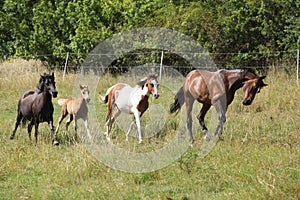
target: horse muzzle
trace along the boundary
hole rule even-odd
[[[252,104],[252,100],[250,99],[244,99],[242,103],[244,106],[247,106]]]
[[[56,91],[52,91],[51,94],[53,97],[54,98],[56,98],[58,94],[58,92]]]
[[[160,96],[158,92],[157,94],[153,94],[154,98],[156,99]]]

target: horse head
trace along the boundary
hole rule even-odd
[[[265,79],[266,77],[267,76],[262,76],[260,77],[256,75],[254,71],[248,69],[245,75],[245,79],[246,79],[243,83],[243,88],[244,92],[243,97],[243,105],[251,105],[257,93],[259,93],[261,89],[262,88],[268,85],[263,82],[264,77]]]
[[[153,75],[149,75],[148,77],[147,75],[147,79],[145,85],[147,87],[148,91],[148,93],[152,94],[155,99],[157,99],[160,95],[158,91],[158,88],[159,84],[157,80],[157,76]]]
[[[80,85],[81,92],[80,92],[82,97],[87,103],[90,102],[91,99],[90,99],[88,86],[86,85]]]
[[[158,88],[159,84],[157,80],[157,76],[153,75],[148,75],[148,76],[138,82],[137,85],[139,85],[143,90],[145,86],[146,87],[148,91],[147,90],[148,94],[152,94],[156,100],[160,95],[158,91]]]
[[[52,75],[51,75],[44,73],[45,74],[41,75],[42,82],[40,80],[40,84],[42,83],[44,85],[44,91],[48,91],[54,98],[56,98],[58,93],[56,89],[55,83],[55,79],[54,74],[53,72]]]

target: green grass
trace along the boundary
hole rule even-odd
[[[242,96],[242,91],[238,91],[234,101],[227,111],[227,119],[223,132],[223,140],[219,141],[211,153],[205,159],[196,156],[201,146],[202,136],[199,129],[195,136],[195,145],[191,147],[178,159],[166,167],[156,171],[145,173],[128,173],[112,169],[96,159],[79,140],[74,139],[73,125],[70,126],[70,131],[66,132],[63,125],[58,136],[61,143],[58,147],[52,146],[47,124],[41,124],[38,145],[30,144],[27,134],[26,129],[18,129],[15,140],[9,140],[9,136],[14,127],[17,103],[21,93],[30,88],[35,88],[40,74],[45,71],[38,63],[31,61],[14,60],[0,64],[0,199],[223,199],[300,199],[300,138],[299,134],[300,126],[299,86],[294,78],[282,73],[270,71],[265,82],[270,85],[262,90],[250,107],[241,106]],[[112,141],[120,147],[133,152],[142,152],[154,150],[162,147],[175,136],[180,120],[178,116],[166,116],[166,121],[162,129],[157,136],[145,139],[143,144],[139,145],[136,137],[130,137],[129,143],[124,141],[125,137],[123,131],[115,125],[112,135]],[[76,75],[68,73],[63,81],[61,72],[55,72],[59,97],[67,97],[72,96],[74,82]],[[106,106],[97,102],[97,94],[92,101],[90,106],[95,106],[97,113],[97,120],[104,131]],[[108,87],[118,80],[115,78],[107,76],[101,78],[97,87],[97,92],[103,95]],[[158,103],[168,108],[173,98],[167,90],[162,87],[160,100],[151,100],[151,105]],[[60,108],[54,99],[55,112],[54,117],[56,125],[60,112]],[[149,117],[146,112],[141,123],[144,127]],[[211,116],[206,116],[207,124]]]

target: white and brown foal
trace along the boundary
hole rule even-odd
[[[111,131],[112,126],[117,117],[123,112],[134,115],[135,120],[132,121],[128,130],[126,134],[126,141],[128,138],[128,136],[135,121],[137,126],[139,143],[143,142],[142,141],[142,134],[140,122],[140,119],[144,112],[148,109],[149,105],[148,99],[151,93],[156,100],[159,97],[157,77],[153,75],[149,75],[137,83],[136,87],[131,87],[130,85],[123,83],[119,83],[114,85],[108,89],[106,93],[105,98],[99,98],[104,103],[108,103],[108,109],[106,121],[107,131],[105,134],[108,140],[110,140],[109,136]],[[112,113],[115,107],[118,111],[113,114]]]
[[[89,91],[88,86],[84,85],[80,85],[80,96],[77,98],[58,99],[58,104],[62,106],[61,115],[59,119],[58,124],[56,130],[56,134],[58,133],[59,127],[64,118],[69,114],[70,114],[70,116],[66,123],[66,129],[68,129],[68,127],[72,120],[74,120],[75,131],[77,135],[77,120],[79,119],[83,119],[84,123],[89,139],[91,139],[91,136],[90,131],[88,125],[88,109],[87,104],[90,100]]]

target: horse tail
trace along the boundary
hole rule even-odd
[[[58,104],[58,105],[62,106],[66,101],[68,99],[64,99],[60,98],[60,100],[59,98],[57,102]]]
[[[109,95],[114,86],[111,86],[113,87],[108,88],[106,92],[105,97],[104,97],[100,95],[99,96],[99,101],[102,103],[106,104],[108,101]]]
[[[170,113],[174,113],[179,110],[184,103],[184,94],[183,87],[181,87],[175,96],[175,100],[173,104],[171,104],[170,109]]]
[[[108,96],[110,95],[106,94],[108,95],[104,95],[106,96],[104,97],[100,95],[99,96],[99,101],[102,103],[106,104],[108,101]]]

